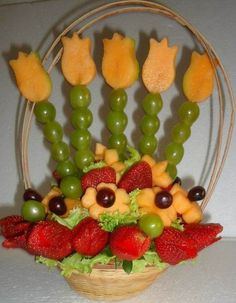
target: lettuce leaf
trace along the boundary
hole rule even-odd
[[[139,161],[140,161],[141,157],[139,153],[135,148],[128,145],[127,148],[128,153],[129,152],[130,156],[126,161],[125,159],[124,163],[126,167],[126,169],[130,167],[135,163]]]
[[[68,277],[71,275],[74,270],[77,270],[83,273],[91,273],[93,266],[99,263],[100,264],[107,264],[112,261],[116,257],[111,255],[106,251],[108,250],[104,250],[104,251],[97,255],[93,257],[85,257],[77,253],[65,258],[60,264],[61,272],[62,275]]]
[[[108,165],[103,161],[99,161],[97,162],[93,162],[87,166],[86,165],[83,169],[83,173],[85,173],[90,172],[88,171],[98,168],[100,168]]]
[[[140,191],[139,189],[136,189],[129,194],[130,200],[130,212],[122,213],[121,214],[118,210],[112,213],[104,213],[99,216],[99,220],[101,228],[109,232],[111,232],[119,225],[131,224],[136,223],[140,215],[138,209],[138,205],[136,200],[137,196]]]
[[[87,209],[79,208],[74,208],[69,215],[65,218],[60,217],[55,214],[52,215],[52,220],[54,220],[63,225],[69,228],[69,229],[73,229],[81,220],[90,215]]]
[[[36,256],[35,259],[36,263],[40,263],[45,265],[50,268],[55,267],[60,263],[59,261],[52,259],[47,258],[40,256]]]
[[[184,229],[184,227],[183,222],[181,218],[177,218],[173,223],[172,221],[171,227],[172,227],[178,230],[183,231]]]
[[[157,253],[154,251],[149,250],[149,251],[146,252],[142,258],[133,261],[132,273],[141,272],[143,272],[146,266],[154,266],[160,269],[160,270],[164,269],[169,265],[161,260]]]

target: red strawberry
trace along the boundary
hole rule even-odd
[[[223,227],[219,224],[214,223],[210,223],[208,224],[189,224],[185,225],[184,235],[188,238],[194,240],[195,244],[196,250],[199,251],[208,246],[221,239],[221,237],[217,237],[217,236],[221,231],[222,233]]]
[[[1,231],[2,235],[6,238],[13,238],[13,237],[21,235],[25,233],[29,228],[31,224],[32,223],[23,220],[21,221],[16,223],[12,223],[6,224],[2,226]]]
[[[86,256],[93,256],[97,254],[104,249],[107,244],[109,236],[109,233],[101,229],[98,222],[94,219],[90,217],[88,217],[79,222],[79,223],[73,230],[73,248],[79,253]]]
[[[99,183],[103,182],[108,183],[116,183],[116,174],[115,170],[111,167],[106,166],[101,168],[96,168],[92,170],[91,170],[84,175],[83,175],[81,179],[81,183],[83,191],[84,191],[89,187],[96,187]]]
[[[12,215],[10,216],[5,217],[1,219],[0,220],[0,227],[10,224],[14,224],[19,222],[24,221],[23,217],[18,215]]]
[[[20,235],[19,235],[12,238],[9,238],[3,241],[2,246],[5,248],[21,248],[26,249],[27,241],[27,234],[25,233]]]
[[[140,189],[153,187],[152,186],[152,173],[150,165],[146,162],[145,161],[141,161],[137,163],[136,163],[126,172],[124,174],[120,180],[117,187],[125,189],[128,193],[138,188]]]
[[[60,260],[69,255],[72,251],[72,231],[68,228],[54,221],[40,221],[34,225],[28,236],[27,243],[27,251],[32,254],[36,255],[40,255],[44,257],[53,259]]]
[[[127,260],[129,261],[137,259],[144,255],[145,252],[149,249],[151,241],[149,237],[135,225],[130,225],[126,226],[122,226],[113,231],[110,238],[110,248],[112,253],[122,260]]]
[[[155,242],[156,250],[158,254],[162,261],[166,262],[172,265],[178,264],[179,262],[196,257],[197,253],[197,251],[195,247],[195,243],[192,239],[185,237],[184,233],[183,232],[171,227],[166,227],[161,235],[155,239]]]

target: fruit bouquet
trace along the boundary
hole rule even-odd
[[[160,124],[158,115],[163,106],[161,93],[165,91],[174,83],[176,76],[176,68],[175,64],[178,46],[169,46],[168,38],[164,38],[160,41],[150,37],[149,50],[142,66],[138,62],[135,51],[135,41],[115,31],[111,37],[103,37],[103,62],[95,62],[91,53],[91,38],[81,36],[82,30],[68,34],[73,28],[73,24],[66,29],[54,42],[42,62],[36,52],[29,53],[19,52],[18,57],[9,62],[14,73],[18,89],[27,102],[22,130],[21,154],[22,158],[22,173],[25,186],[21,214],[13,215],[0,219],[0,232],[5,238],[2,244],[5,248],[20,248],[35,256],[36,262],[58,268],[71,287],[90,298],[116,300],[135,295],[152,283],[159,274],[171,266],[195,259],[201,250],[219,240],[223,227],[217,223],[203,223],[203,212],[222,169],[225,157],[221,161],[217,152],[215,161],[219,166],[214,168],[213,175],[207,190],[200,184],[187,189],[182,186],[177,167],[184,155],[184,144],[191,134],[191,127],[199,116],[199,103],[208,99],[212,94],[215,82],[220,89],[217,68],[223,71],[229,91],[230,87],[227,77],[219,60],[205,39],[185,20],[169,9],[152,2],[142,1],[122,1],[105,5],[88,13],[91,17],[99,11],[116,7],[130,5],[113,12],[118,13],[135,10],[169,14],[191,31],[203,46],[202,53],[193,50],[191,60],[182,80],[185,99],[178,110],[178,121],[171,131],[171,142],[166,146],[164,159],[158,159],[156,154],[157,146],[157,134]],[[31,122],[33,114],[42,128],[44,136],[51,145],[51,155],[56,164],[52,176],[53,181],[49,186],[48,192],[42,196],[31,184],[28,171],[27,146]],[[107,144],[97,142],[92,149],[92,138],[89,128],[93,122],[94,114],[90,109],[91,95],[88,86],[96,76],[98,64],[101,64],[102,75],[105,81],[112,89],[109,99],[110,108],[105,123],[110,133]],[[62,74],[71,87],[70,93],[68,97],[72,110],[70,121],[74,129],[70,136],[70,146],[63,139],[63,128],[56,119],[56,110],[54,104],[48,100],[52,90],[52,83],[49,73],[56,62],[60,62]],[[138,79],[139,73],[147,92],[142,102],[143,116],[138,126],[142,134],[137,148],[129,145],[125,132],[128,120],[125,110],[128,97],[126,90]],[[58,43],[62,43],[62,47],[47,71],[44,66],[45,61]],[[99,21],[104,15],[87,23],[87,28]],[[231,132],[230,128],[224,156],[228,148]],[[78,24],[86,17],[82,16],[74,23]],[[222,95],[220,91],[219,98],[222,106]],[[234,96],[230,93],[231,103]]]

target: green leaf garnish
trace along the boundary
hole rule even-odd
[[[139,189],[136,189],[129,194],[130,200],[130,212],[122,213],[121,214],[118,210],[112,213],[103,213],[99,216],[99,220],[101,228],[105,230],[105,231],[112,232],[116,227],[120,225],[131,224],[135,224],[139,218],[140,215],[138,211],[138,205],[136,200],[137,196],[140,191]]]
[[[62,225],[63,225],[69,228],[69,229],[73,229],[81,220],[90,215],[87,209],[81,208],[74,208],[66,218],[63,218],[54,214],[52,216],[52,220],[56,221]]]
[[[107,166],[107,164],[103,161],[99,161],[97,162],[93,162],[89,165],[84,167],[83,170],[84,173],[90,172],[89,171],[97,168],[101,168],[105,166]]]
[[[124,260],[122,264],[122,267],[127,274],[130,274],[132,270],[133,266],[133,262],[131,261]]]

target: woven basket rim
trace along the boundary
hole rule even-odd
[[[43,63],[45,66],[49,58],[61,42],[61,37],[65,35],[73,29],[82,23],[86,23],[77,30],[78,35],[82,33],[100,21],[117,15],[129,12],[148,12],[156,14],[161,14],[175,21],[190,32],[193,36],[203,48],[208,55],[214,69],[216,86],[218,92],[219,112],[219,124],[218,129],[216,150],[209,182],[207,188],[205,197],[201,204],[202,211],[205,209],[216,186],[222,172],[231,142],[235,118],[236,104],[230,80],[224,67],[219,57],[209,42],[194,26],[183,17],[173,10],[165,6],[152,1],[140,0],[124,0],[105,4],[94,9],[84,14],[77,18],[62,31],[53,42],[43,57]],[[21,156],[21,169],[24,186],[26,188],[30,188],[31,184],[28,159],[28,145],[33,116],[34,106],[31,102],[27,101],[24,111],[23,123],[21,129],[21,142],[20,146]],[[223,144],[223,130],[225,129],[224,112],[225,108],[224,103],[224,94],[223,85],[226,85],[230,107],[230,120],[226,132],[226,139]],[[62,52],[62,47],[60,47],[48,68],[49,73],[61,58]],[[220,78],[221,75],[224,83]]]

